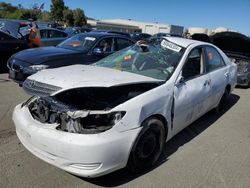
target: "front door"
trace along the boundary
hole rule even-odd
[[[203,73],[205,72],[204,64],[204,51],[202,47],[199,47],[192,50],[189,55],[185,64],[184,65],[181,74],[183,80],[176,84],[174,90],[174,106],[173,133],[176,134],[188,125],[194,121],[206,112],[208,108],[208,97],[210,94],[211,88],[209,75]]]

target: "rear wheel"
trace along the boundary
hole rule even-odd
[[[162,152],[165,141],[165,131],[164,124],[159,120],[155,118],[150,118],[144,122],[142,126],[143,126],[143,128],[141,132],[137,138],[131,151],[127,167],[133,172],[138,172],[143,171],[151,167],[156,163],[159,158],[159,157]]]

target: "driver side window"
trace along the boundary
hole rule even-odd
[[[112,38],[106,38],[102,40],[96,45],[96,48],[100,48],[102,52],[107,53],[109,53],[113,51],[113,42]]]
[[[192,78],[196,77],[202,74],[203,74],[204,67],[203,64],[203,57],[202,48],[200,47],[201,48],[196,48],[191,51],[187,59],[186,63],[185,63],[182,71],[182,75],[184,78],[184,80],[188,80]]]

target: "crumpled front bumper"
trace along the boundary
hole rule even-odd
[[[113,128],[105,132],[98,134],[90,134],[88,135],[64,132],[55,129],[57,125],[43,124],[33,119],[27,107],[22,107],[19,105],[14,109],[13,116],[13,120],[15,124],[17,135],[21,142],[28,150],[39,158],[49,163],[73,174],[85,177],[97,177],[125,167],[133,144],[142,127],[124,132],[119,132]]]

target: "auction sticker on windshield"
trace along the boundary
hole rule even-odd
[[[165,40],[164,39],[161,43],[161,45],[164,49],[165,48],[178,52],[180,52],[180,51],[182,48],[178,46],[173,43],[169,42]]]
[[[86,37],[85,40],[95,41],[96,39],[97,38],[91,37]]]

